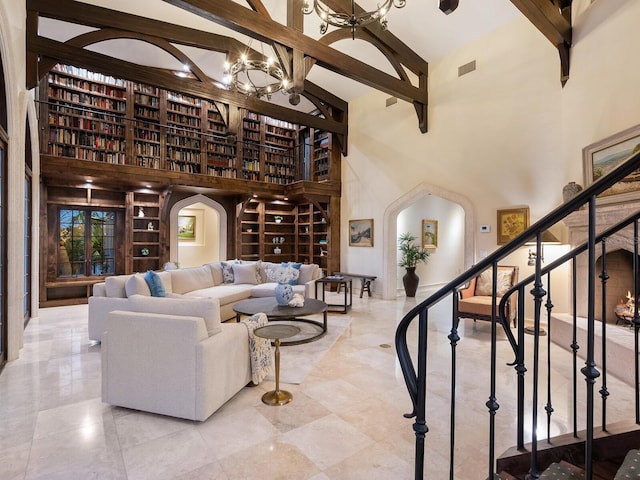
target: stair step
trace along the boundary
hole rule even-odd
[[[541,475],[539,480],[551,480],[555,479],[570,480],[584,480],[584,475],[582,469],[566,462],[562,461],[563,462],[553,462]]]
[[[640,479],[640,451],[635,449],[629,451],[626,456],[615,477],[614,476],[614,480],[636,479]]]
[[[494,476],[494,480],[518,480],[517,478],[508,473],[504,471],[502,471],[500,472]]]

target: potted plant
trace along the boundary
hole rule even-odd
[[[406,268],[406,273],[403,277],[403,283],[405,291],[407,297],[415,297],[419,281],[419,278],[415,272],[416,266],[419,262],[427,263],[429,255],[427,250],[415,244],[416,237],[409,232],[405,232],[400,235],[399,240],[399,250],[401,254],[399,266]]]

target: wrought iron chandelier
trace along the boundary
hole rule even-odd
[[[328,7],[320,0],[313,0],[313,5],[311,5],[310,0],[305,0],[303,10],[304,14],[309,14],[315,11],[322,21],[320,28],[320,33],[325,34],[329,25],[341,28],[347,28],[351,30],[353,39],[355,36],[355,29],[378,21],[385,31],[387,27],[386,15],[392,6],[399,8],[403,8],[406,4],[406,0],[385,0],[378,4],[376,9],[372,11],[363,11],[357,14],[355,0],[351,0],[351,13],[335,12]]]
[[[286,92],[289,82],[283,70],[272,58],[268,58],[266,61],[249,59],[245,52],[233,64],[225,63],[225,69],[224,82],[227,88],[236,90],[249,96],[254,96],[258,98],[265,96],[267,99],[271,99],[271,95],[279,91]]]

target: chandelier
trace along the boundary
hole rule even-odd
[[[303,10],[304,14],[309,14],[315,11],[322,21],[320,28],[320,34],[326,33],[328,26],[331,25],[340,28],[349,28],[352,34],[352,38],[355,38],[355,29],[378,21],[384,31],[387,27],[386,15],[392,6],[399,8],[403,8],[406,4],[406,0],[383,0],[382,3],[377,5],[377,9],[372,11],[363,11],[357,14],[355,0],[351,0],[351,13],[334,12],[320,0],[313,0],[313,5],[310,4],[310,0],[305,0]]]
[[[288,86],[288,80],[283,70],[272,58],[268,58],[266,61],[249,59],[245,52],[233,64],[225,62],[225,69],[224,82],[227,88],[236,90],[249,96],[253,96],[259,98],[264,96],[268,99],[271,99],[271,95],[282,90],[285,94]]]

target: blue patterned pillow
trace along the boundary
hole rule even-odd
[[[149,287],[152,296],[157,297],[166,297],[166,291],[163,283],[161,279],[157,273],[153,271],[149,270],[145,273],[144,279]]]
[[[231,262],[221,262],[223,281],[224,284],[234,284],[234,274],[232,265],[240,262],[233,261]]]
[[[291,267],[297,270],[301,270],[302,263],[292,262],[281,262],[281,266],[284,267]],[[298,280],[299,276],[295,279],[288,282],[290,286],[291,285],[298,285]]]

